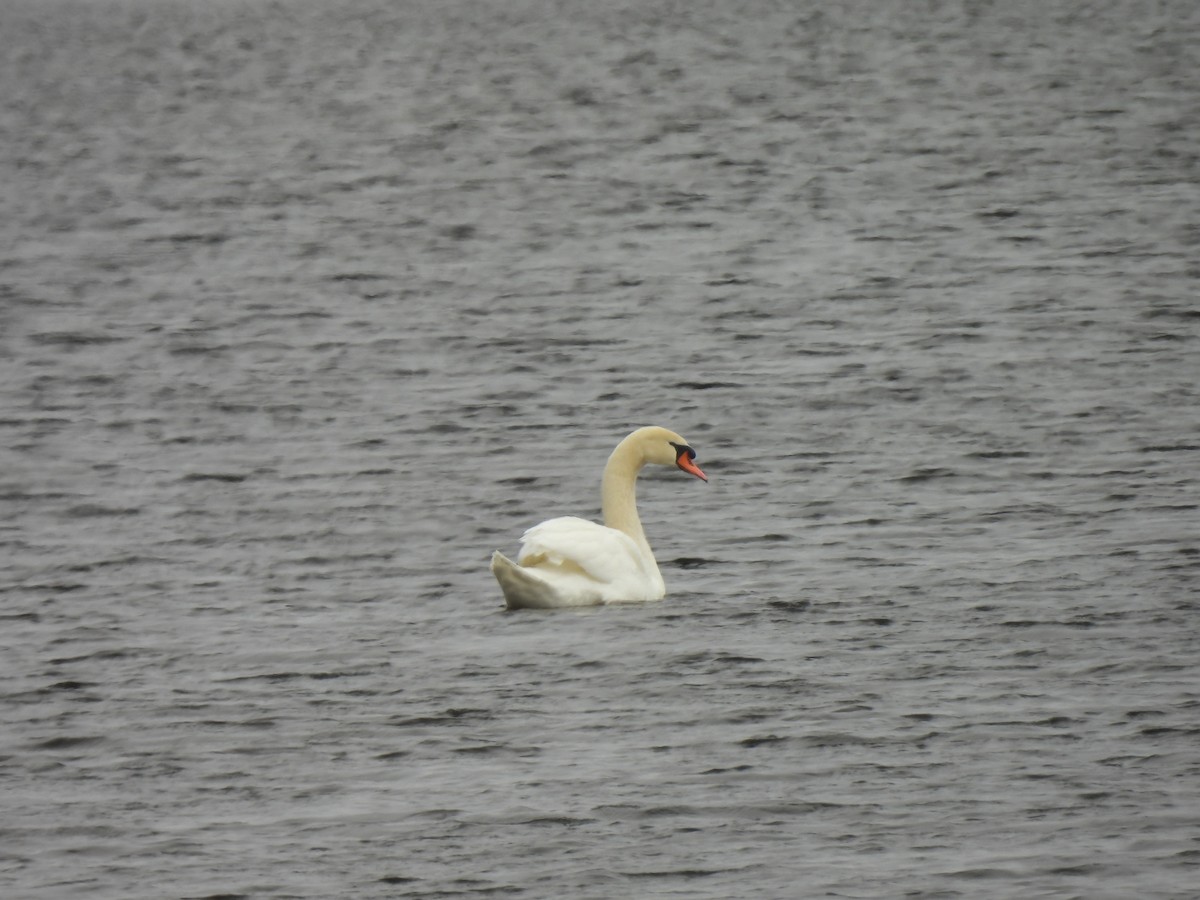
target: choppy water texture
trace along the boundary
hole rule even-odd
[[[0,892],[5,898],[728,897],[1184,898],[1200,883],[1200,669],[1197,662],[1200,489],[1200,16],[1194,3],[959,3],[221,2],[13,0],[0,6],[1,583]],[[599,469],[617,438],[647,422],[678,429],[698,448],[710,485],[663,471],[642,479],[641,510],[671,591],[660,605],[562,613],[505,613],[486,561],[541,517],[597,513]]]

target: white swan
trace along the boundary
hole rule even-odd
[[[673,465],[707,482],[706,474],[694,463],[695,452],[680,435],[666,429],[652,426],[638,429],[622,440],[610,455],[602,476],[602,525],[576,517],[563,517],[547,520],[524,532],[516,564],[497,551],[493,555],[490,568],[500,585],[509,609],[570,607],[657,600],[665,596],[665,585],[643,530],[636,508],[635,482],[644,464]]]

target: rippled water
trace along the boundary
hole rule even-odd
[[[6,898],[323,897],[1189,897],[1200,869],[1199,465],[1200,19],[1193,4],[554,3],[15,1],[0,6],[0,396],[2,400],[0,891]],[[712,482],[661,472],[644,475],[638,499],[670,591],[661,605],[558,613],[505,613],[486,561],[541,517],[597,513],[599,468],[622,434],[652,422],[686,434]]]

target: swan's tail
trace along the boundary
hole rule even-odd
[[[559,605],[556,593],[551,585],[496,551],[493,555],[490,568],[502,589],[508,609],[529,608],[551,608]]]

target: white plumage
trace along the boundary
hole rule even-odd
[[[521,549],[515,564],[497,551],[493,557],[492,570],[500,583],[510,607],[547,608],[656,600],[665,596],[665,585],[654,558],[646,554],[631,537],[615,529],[577,517],[562,517],[545,521],[527,530],[522,537]]]

